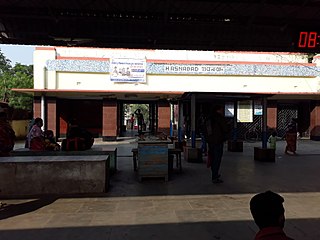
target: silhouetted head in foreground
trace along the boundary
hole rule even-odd
[[[271,191],[266,191],[266,192],[258,194],[251,198],[250,205],[250,210],[255,222],[260,229],[267,227],[279,227],[283,228],[285,220],[284,213],[285,211],[283,206],[284,198],[278,194]]]

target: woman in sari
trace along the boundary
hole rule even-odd
[[[292,154],[296,154],[297,138],[297,126],[295,122],[295,121],[292,120],[288,126],[286,133],[285,138],[287,144],[285,150],[285,154],[289,154],[288,151],[294,153]]]
[[[42,129],[41,128],[43,125],[43,121],[41,118],[37,118],[34,120],[34,124],[28,134],[28,141],[29,149],[35,151],[41,151],[45,150],[45,143]]]

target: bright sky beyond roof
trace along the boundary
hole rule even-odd
[[[36,46],[22,45],[8,45],[0,44],[0,50],[6,58],[10,60],[13,67],[16,63],[20,63],[24,65],[33,65],[33,54],[35,47]]]

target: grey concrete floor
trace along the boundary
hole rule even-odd
[[[213,240],[218,239],[253,239],[257,229],[253,221],[248,207],[250,199],[255,193],[270,190],[280,193],[285,199],[286,219],[285,232],[295,239],[316,240],[320,239],[320,142],[299,139],[297,156],[289,156],[284,154],[285,141],[278,141],[275,163],[258,162],[253,160],[253,147],[262,143],[244,143],[244,152],[240,153],[225,151],[221,168],[221,172],[224,183],[220,184],[211,184],[210,179],[210,172],[205,163],[189,163],[183,160],[183,172],[179,173],[176,168],[167,183],[162,179],[145,179],[140,183],[132,167],[131,149],[137,145],[134,140],[125,138],[122,142],[103,143],[98,141],[94,145],[102,147],[107,144],[112,144],[118,146],[118,172],[112,176],[110,191],[103,196],[63,197],[44,197],[32,199],[2,199],[7,205],[0,210],[0,240],[13,239],[56,239],[66,240],[71,239],[108,239],[112,240],[123,239],[170,239],[209,239]]]

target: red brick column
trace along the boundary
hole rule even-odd
[[[53,131],[55,136],[57,136],[57,119],[56,102],[56,98],[48,98],[47,101],[47,129]]]
[[[271,128],[276,129],[277,127],[277,103],[273,101],[272,102],[268,102],[267,107],[267,124],[268,128]]]
[[[169,102],[159,102],[158,105],[158,132],[163,132],[169,136],[170,132],[170,106]]]
[[[112,141],[116,140],[117,136],[117,101],[114,99],[104,99],[103,102],[102,121],[102,133],[103,141]]]
[[[310,117],[310,139],[315,140],[320,140],[320,102],[316,102],[313,106],[311,110]]]
[[[39,97],[34,97],[33,106],[33,116],[34,118],[41,117],[41,98]]]

